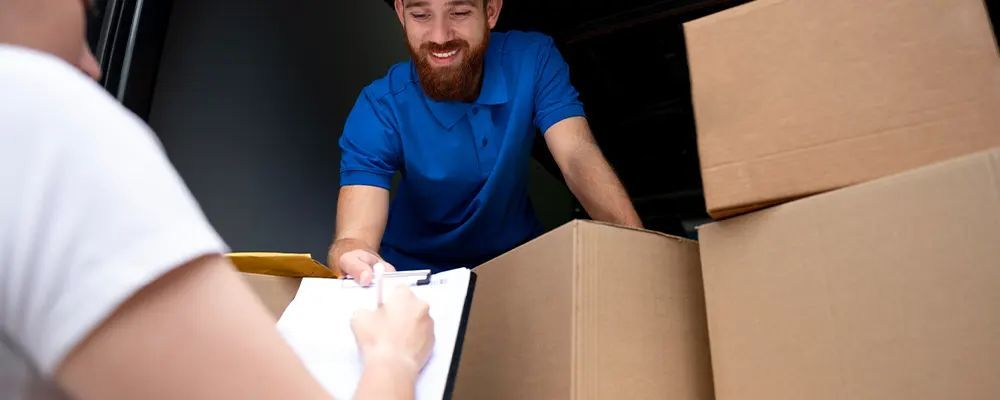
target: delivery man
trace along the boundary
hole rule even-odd
[[[84,42],[84,8],[95,4],[87,0],[0,0],[0,399],[321,399],[330,397],[278,333],[274,320],[222,255],[227,249],[171,165],[151,130],[85,74],[97,77],[100,69]],[[418,374],[430,355],[434,339],[428,306],[404,288],[393,291],[379,310],[359,312],[351,323],[365,367],[355,399],[412,399]]]
[[[591,133],[578,94],[570,82],[568,67],[550,37],[532,32],[491,33],[499,18],[504,0],[395,0],[394,7],[405,34],[412,61],[394,65],[385,76],[364,88],[348,118],[340,142],[342,157],[336,236],[329,255],[332,264],[364,283],[371,281],[371,266],[382,259],[400,269],[427,268],[434,270],[476,266],[537,236],[542,230],[528,198],[526,183],[530,153],[538,128],[571,190],[594,219],[641,228],[641,222],[624,188],[601,153]],[[389,187],[396,171],[403,177],[390,207]]]

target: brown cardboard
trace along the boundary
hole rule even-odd
[[[298,289],[302,279],[282,276],[265,275],[252,273],[240,273],[244,280],[258,296],[276,321],[281,315],[293,299]]]
[[[700,237],[716,395],[719,400],[844,399],[1000,399],[1000,269],[1000,148],[778,206],[770,209],[701,227]]]
[[[474,269],[477,279],[454,392],[455,399],[711,399],[712,391],[702,284],[697,243],[656,233],[620,228],[592,222],[574,221]]]
[[[759,0],[685,24],[703,180],[708,211],[717,219],[816,193],[839,188],[1000,145],[1000,59],[983,0]]]

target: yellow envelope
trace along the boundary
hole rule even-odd
[[[291,277],[306,277],[339,278],[340,274],[312,258],[310,254],[277,253],[257,252],[243,252],[241,253],[230,253],[226,256],[241,272],[267,275]]]

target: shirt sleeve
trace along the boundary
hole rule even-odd
[[[0,327],[22,350],[43,376],[51,376],[64,358],[127,299],[164,274],[200,256],[225,252],[227,247],[206,220],[193,197],[167,159],[157,139],[146,126],[82,76],[58,80],[61,71],[42,73],[47,81],[28,82],[23,92],[38,94],[36,103],[30,94],[18,101],[22,103],[0,111],[0,143],[0,184],[4,190],[0,206]]]
[[[360,185],[373,186],[389,189],[393,175],[399,170],[401,163],[401,146],[398,134],[387,112],[379,112],[379,105],[369,95],[368,90],[364,90],[360,96],[348,117],[343,134],[340,139],[341,157],[340,186]]]
[[[539,61],[540,69],[537,77],[535,97],[535,109],[534,124],[544,135],[554,124],[571,117],[586,116],[577,91],[570,82],[569,67],[552,41],[548,38],[539,55]]]

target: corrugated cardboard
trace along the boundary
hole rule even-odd
[[[239,252],[225,255],[241,274],[250,287],[260,298],[268,310],[277,321],[296,294],[303,277],[337,278],[340,274],[312,258],[310,254],[259,252]]]
[[[712,217],[721,218],[816,193],[834,189],[1000,145],[1000,57],[982,0],[760,0],[685,24],[701,164],[707,207]]]
[[[258,296],[276,321],[281,315],[290,303],[297,292],[302,279],[282,276],[265,275],[252,273],[242,273],[240,274]]]
[[[702,227],[700,235],[716,395],[719,400],[844,399],[1000,399],[1000,153],[997,149],[771,208],[767,210]]]
[[[478,277],[456,382],[455,399],[711,399],[712,389],[702,286],[697,243],[664,235],[588,222],[574,221],[474,269]]]

